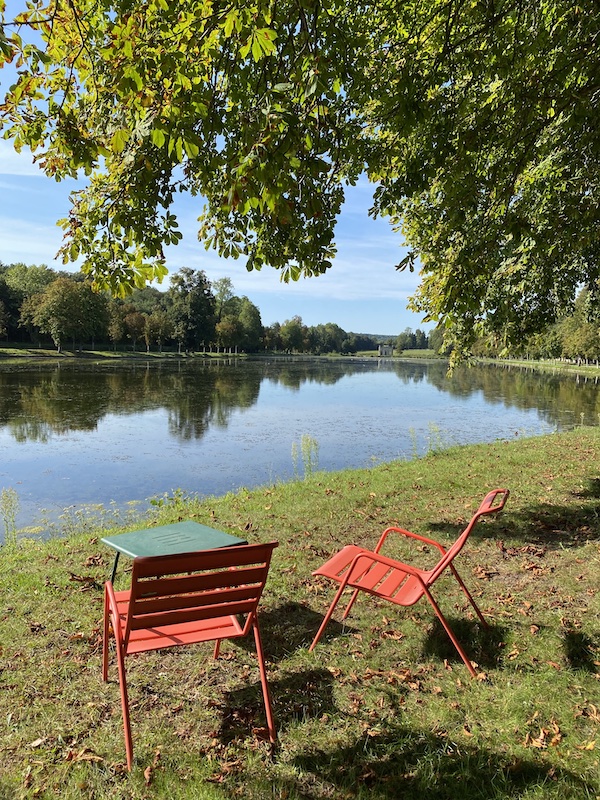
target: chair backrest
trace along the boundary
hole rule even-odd
[[[464,530],[459,536],[453,544],[446,552],[430,573],[428,584],[432,584],[460,552],[473,530],[479,519],[484,516],[496,513],[502,510],[510,493],[508,489],[496,489],[489,492],[482,501],[479,507]]]
[[[272,553],[278,542],[264,544],[251,544],[183,554],[135,558],[133,562],[131,591],[125,633],[125,647],[131,631],[191,623],[197,621],[233,615],[246,615],[240,635],[245,635],[251,625],[267,578]]]

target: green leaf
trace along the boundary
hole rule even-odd
[[[130,137],[130,131],[124,128],[122,128],[116,131],[115,131],[111,138],[110,147],[113,153],[117,154],[121,153],[124,149]]]
[[[150,137],[151,141],[156,147],[161,148],[164,146],[166,140],[166,136],[164,131],[156,128],[151,130]]]
[[[228,38],[232,35],[234,28],[237,28],[239,19],[239,13],[237,9],[231,9],[227,15],[224,26],[224,32],[226,37]]]
[[[261,43],[259,38],[255,32],[252,36],[252,40],[251,47],[253,57],[256,62],[260,60],[262,56],[263,52]]]
[[[135,67],[131,66],[126,66],[123,71],[123,75],[132,82],[134,83],[137,90],[140,91],[143,89],[143,82],[141,77]]]
[[[199,153],[200,149],[197,143],[188,139],[184,139],[184,148],[187,155],[191,158],[195,158]]]

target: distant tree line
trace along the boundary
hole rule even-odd
[[[600,324],[597,305],[588,290],[584,288],[579,293],[569,313],[563,313],[557,321],[549,325],[541,332],[525,338],[520,346],[512,346],[508,350],[502,340],[491,337],[479,338],[473,348],[473,354],[477,356],[506,356],[523,357],[536,360],[553,359],[582,362],[600,362]]]
[[[281,323],[263,326],[259,309],[246,297],[235,296],[231,279],[223,278],[211,283],[203,271],[184,267],[170,277],[170,287],[165,292],[152,287],[134,290],[132,294],[121,298],[93,291],[89,280],[81,273],[58,272],[44,265],[4,264],[0,263],[0,336],[10,341],[38,344],[51,340],[58,351],[66,348],[81,349],[84,344],[96,348],[102,346],[162,351],[166,347],[184,351],[230,351],[247,352],[270,351],[324,354],[333,352],[348,354],[377,349],[378,337],[347,332],[334,323],[306,326],[298,315]]]
[[[406,328],[403,332],[398,335],[395,344],[396,351],[400,352],[406,350],[420,350],[429,349],[429,336],[423,331],[419,329],[413,332],[411,328]]]
[[[394,339],[377,335],[349,333],[332,322],[308,327],[299,316],[263,327],[260,311],[246,296],[235,296],[231,279],[223,278],[211,283],[203,271],[184,267],[172,275],[168,289],[164,291],[151,287],[134,290],[132,294],[121,298],[93,291],[89,279],[83,274],[53,270],[45,265],[6,264],[0,263],[0,337],[12,342],[29,342],[37,346],[51,341],[57,349],[91,347],[129,348],[133,350],[222,351],[254,353],[262,351],[319,354],[335,353],[346,354],[377,350],[379,344],[392,345],[397,356],[404,351],[428,349],[443,353],[443,332],[439,327],[429,332],[407,328]],[[475,356],[523,356],[533,359],[560,359],[600,362],[600,326],[595,305],[587,289],[581,289],[571,311],[541,332],[524,339],[520,346],[507,351],[503,342],[490,336],[479,338],[472,349]]]

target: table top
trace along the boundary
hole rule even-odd
[[[177,523],[150,528],[101,538],[101,541],[117,551],[131,557],[167,555],[198,551],[247,544],[247,541],[202,524],[191,521],[185,521]]]

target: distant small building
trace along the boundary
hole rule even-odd
[[[394,349],[393,345],[385,344],[380,344],[378,347],[379,357],[389,357],[393,356]]]

